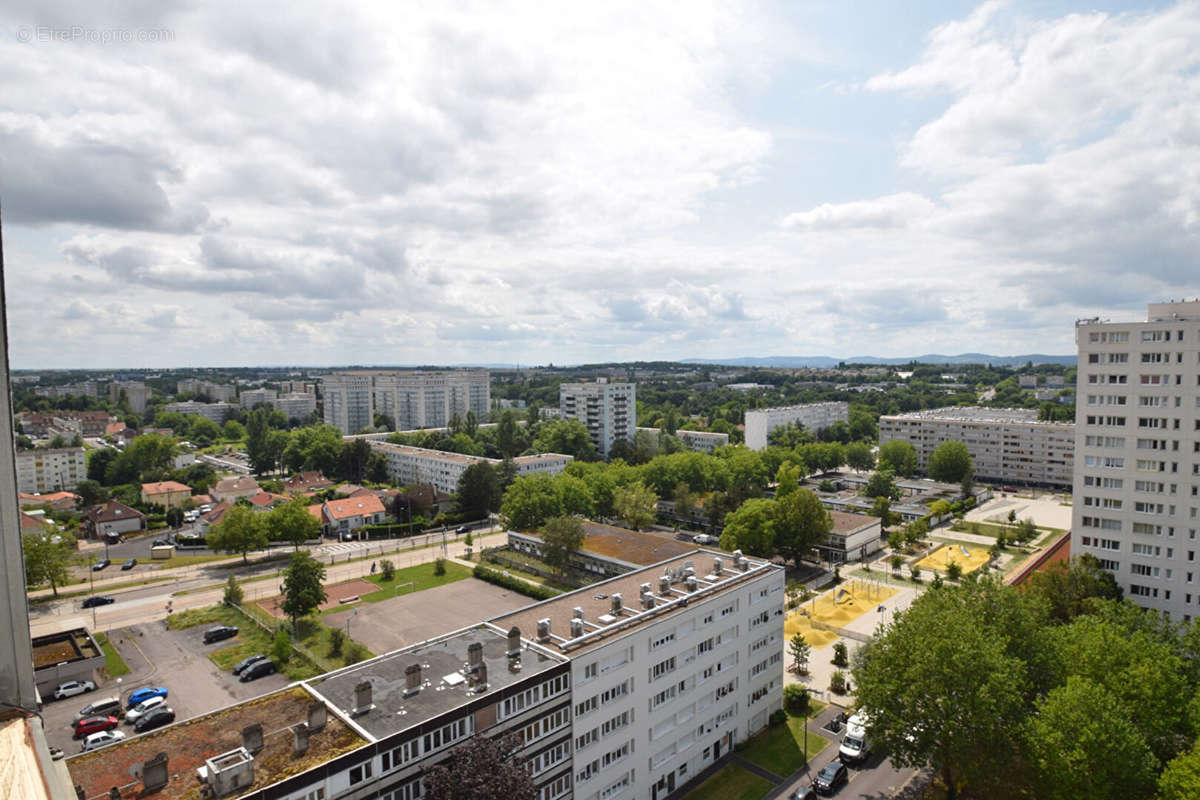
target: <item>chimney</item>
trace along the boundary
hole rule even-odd
[[[254,754],[260,752],[263,748],[263,733],[261,723],[256,723],[251,725],[244,727],[241,733],[242,741],[242,745],[249,753]]]
[[[307,719],[307,724],[310,732],[317,732],[323,729],[326,725],[328,712],[324,701],[315,701],[308,704]]]
[[[351,712],[353,716],[369,712],[373,708],[372,695],[372,684],[368,681],[362,681],[355,686],[355,697],[354,706]]]
[[[652,594],[644,594],[641,599],[643,608],[648,610],[655,608],[656,602],[656,597]]]
[[[481,663],[476,674],[476,686],[475,691],[480,694],[488,689],[488,682],[487,667],[486,663]]]
[[[739,569],[743,572],[749,571],[750,565],[749,561],[743,556],[739,555],[736,559],[736,564]]]
[[[537,621],[537,635],[538,641],[544,643],[550,640],[551,621],[548,617]]]
[[[732,552],[732,555],[735,561],[743,558],[743,552],[739,549],[737,549]]]
[[[658,594],[665,596],[667,595],[670,589],[670,579],[668,575],[661,575],[658,580]]]
[[[142,764],[141,775],[144,791],[148,793],[157,791],[165,787],[169,781],[168,758],[166,752],[159,752],[155,757]]]
[[[571,638],[577,638],[583,636],[584,631],[583,620],[579,618],[573,618],[570,623],[571,629]]]
[[[584,612],[582,607],[576,606],[573,610],[573,619],[577,619],[581,621],[584,619]]]
[[[413,695],[420,691],[422,678],[420,664],[412,664],[405,668],[406,687],[403,696],[408,697]]]
[[[612,593],[610,600],[610,613],[614,616],[618,616],[621,612],[623,605],[623,599],[621,593]]]
[[[293,747],[295,755],[302,755],[308,750],[310,732],[306,723],[299,723],[290,727],[294,735]]]
[[[719,557],[714,558],[713,574],[718,576],[722,575],[723,569],[723,560]]]
[[[651,585],[649,582],[640,584],[639,590],[641,595],[651,594]]]
[[[690,592],[694,592],[698,591],[698,582],[695,576],[689,574],[685,580],[686,589]]]
[[[476,642],[470,643],[467,650],[468,658],[468,666],[467,668],[469,672],[474,672],[483,661],[483,647],[482,643]]]
[[[515,626],[509,630],[507,637],[507,657],[510,659],[516,659],[520,657],[521,653],[521,634],[519,628]]]

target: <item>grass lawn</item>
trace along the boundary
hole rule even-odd
[[[805,718],[789,715],[786,724],[773,726],[750,739],[741,753],[744,758],[782,777],[786,778],[806,763],[804,751],[805,736],[804,731]],[[810,729],[807,735],[807,759],[819,754],[830,742]]]
[[[396,596],[398,586],[403,594],[424,590],[471,577],[472,569],[446,560],[444,575],[435,575],[435,563],[426,563],[395,570],[392,581],[385,581],[381,574],[370,575],[365,579],[381,588],[378,590],[361,596],[361,602],[376,602]],[[331,611],[344,610],[339,608]]]
[[[95,633],[94,638],[101,647],[105,657],[105,672],[109,678],[119,677],[129,673],[130,669],[104,633]]]
[[[766,795],[773,787],[767,780],[739,766],[731,764],[725,767],[685,796],[682,800],[758,800]]]
[[[218,561],[223,561],[232,557],[228,555],[175,555],[168,559],[149,562],[159,565],[164,569],[192,566]],[[240,560],[237,565],[241,566]]]
[[[208,657],[220,669],[227,670],[245,657],[256,654],[271,655],[272,637],[238,610],[220,604],[200,609],[193,609],[171,615],[167,624],[172,630],[184,629],[202,625],[208,626],[222,624],[238,627],[240,633],[228,645],[208,652]],[[295,680],[312,677],[324,671],[294,652],[286,665],[281,663],[280,668],[290,679]]]

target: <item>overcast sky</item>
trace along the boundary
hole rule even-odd
[[[0,169],[11,359],[16,368],[283,364],[555,362],[815,354],[902,356],[929,352],[1074,353],[1073,321],[1080,316],[1143,319],[1147,302],[1200,295],[1200,4],[1087,2],[713,2],[549,3],[289,3],[284,11],[251,2],[16,3],[0,0]]]

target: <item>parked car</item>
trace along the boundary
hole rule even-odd
[[[96,686],[92,681],[77,681],[73,680],[64,682],[57,687],[53,694],[54,699],[59,700],[74,696],[95,690]]]
[[[130,570],[137,566],[138,562],[137,558],[130,558],[124,562],[121,568],[124,571]]]
[[[160,697],[164,699],[168,697],[168,690],[163,687],[143,687],[130,694],[126,701],[127,708],[131,709],[143,702],[153,697]]]
[[[92,567],[92,572],[97,572],[101,571],[105,569],[111,565],[111,560],[106,558],[95,563]]]
[[[104,535],[105,541],[109,544],[119,544],[124,540],[120,533],[114,532],[109,532]]]
[[[817,791],[823,794],[833,794],[844,784],[848,782],[848,769],[841,761],[834,760],[825,765],[815,777],[813,784]]]
[[[204,633],[203,640],[205,644],[209,644],[236,636],[238,632],[237,627],[223,625],[207,629]]]
[[[75,724],[73,738],[78,739],[97,732],[109,730],[117,727],[118,721],[116,717],[112,716],[94,716],[92,717],[86,717]]]
[[[817,800],[817,795],[815,790],[811,787],[802,787],[798,789],[790,796],[788,800]]]
[[[275,663],[267,658],[263,660],[256,662],[248,667],[241,673],[240,682],[248,682],[267,675],[277,672],[277,667]]]
[[[165,706],[153,709],[135,723],[134,728],[135,732],[140,733],[151,730],[174,722],[176,717],[175,712],[169,707]]]
[[[266,656],[257,653],[256,655],[252,655],[242,660],[232,668],[232,673],[235,675],[240,675],[245,669],[258,662],[265,660]]]
[[[161,539],[155,539],[152,543],[152,547],[169,546],[171,542]]]
[[[114,716],[120,718],[123,712],[119,698],[115,697],[109,697],[102,699],[96,700],[86,706],[74,715],[72,725],[77,724],[82,718],[97,716]]]
[[[698,534],[693,537],[693,542],[697,544],[704,545],[714,544],[717,543],[717,538],[706,534]]]
[[[156,695],[148,698],[128,710],[126,714],[126,722],[133,724],[143,717],[149,712],[157,708],[165,705],[166,701],[165,697]]]
[[[105,605],[115,603],[115,598],[107,596],[91,596],[82,601],[81,608],[86,609]]]
[[[57,747],[51,746],[49,750],[52,760],[60,760],[64,758],[65,754],[63,750]]]
[[[461,525],[455,529],[456,534],[467,534],[470,530],[469,526],[465,525]]]
[[[108,730],[90,734],[84,741],[81,748],[81,752],[89,752],[120,741],[126,738],[126,734],[118,730]]]

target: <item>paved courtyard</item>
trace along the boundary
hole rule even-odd
[[[1016,496],[1011,494],[1006,496],[997,493],[995,497],[967,513],[964,518],[969,522],[1000,522],[1007,521],[1010,511],[1016,511],[1017,519],[1022,520],[1032,517],[1038,526],[1068,530],[1071,526],[1072,506],[1063,504],[1063,496],[1056,494],[1042,494],[1034,498]]]
[[[487,618],[508,612],[535,602],[528,597],[473,578],[469,578],[441,586],[327,615],[324,620],[328,625],[345,627],[348,617],[351,637],[367,646],[373,652],[381,654],[477,623]],[[533,637],[534,631],[521,631],[524,636]]]

